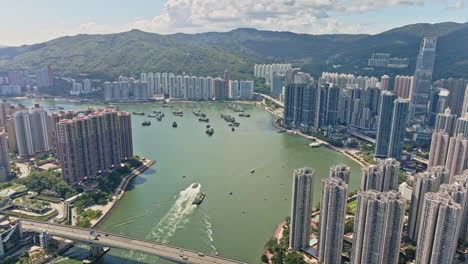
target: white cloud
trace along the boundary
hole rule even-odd
[[[296,32],[320,34],[327,33],[359,33],[368,30],[366,25],[360,24],[343,24],[335,17],[342,15],[367,12],[373,10],[390,6],[423,4],[425,0],[239,0],[235,1],[229,0],[167,0],[161,14],[150,20],[136,19],[125,27],[126,31],[135,28],[147,31],[161,33],[169,33],[180,32],[193,33],[211,31],[226,31],[241,27],[252,27],[262,29],[292,31]]]

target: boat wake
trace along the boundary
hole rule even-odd
[[[117,224],[111,229],[116,230],[121,229],[130,224],[134,223],[136,219],[146,216],[152,213],[152,211],[150,210],[145,210],[140,213],[136,215],[123,220],[123,221],[118,224]]]
[[[168,240],[173,236],[177,229],[181,228],[189,222],[189,216],[197,206],[192,204],[192,203],[195,198],[200,191],[201,185],[199,184],[196,188],[192,188],[192,184],[184,190],[179,193],[176,200],[174,204],[158,223],[155,228],[151,231],[150,235],[150,239],[163,243],[168,243]]]
[[[212,225],[210,221],[211,218],[206,214],[204,214],[204,222],[206,229],[206,235],[208,239],[208,243],[211,249],[213,254],[217,254],[218,252],[214,244],[214,240],[213,236]]]

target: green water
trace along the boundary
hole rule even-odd
[[[184,117],[176,117],[171,114],[171,109],[159,107],[153,108],[149,105],[122,105],[119,110],[144,112],[148,114],[155,109],[161,110],[167,115],[161,122],[151,119],[152,126],[142,127],[141,122],[150,118],[143,116],[132,116],[134,153],[157,161],[156,165],[135,179],[130,189],[111,215],[98,229],[106,231],[157,241],[205,252],[214,253],[251,263],[258,263],[265,243],[282,220],[290,214],[291,179],[293,169],[306,166],[316,169],[314,204],[319,202],[321,178],[327,177],[329,167],[342,162],[352,167],[351,190],[358,189],[360,166],[341,154],[326,148],[309,149],[307,140],[302,137],[279,133],[271,124],[275,118],[269,113],[253,106],[243,106],[250,118],[239,117],[223,104],[196,104],[210,119],[210,124],[215,130],[214,136],[206,136],[205,131],[206,123],[200,122],[192,113],[191,104],[177,104],[176,106],[184,111]],[[105,263],[167,263],[154,257],[128,251],[112,249],[100,262]],[[56,263],[77,263],[67,258],[83,258],[87,252],[85,247],[78,247],[67,252],[66,257],[59,259]],[[208,195],[200,207],[192,206],[191,201],[198,191],[189,187],[195,182],[200,184],[200,189]],[[241,124],[234,133],[220,117],[221,113],[234,115]],[[68,109],[82,109],[83,105],[68,103],[57,103]],[[35,101],[44,104],[54,104],[49,101]],[[172,127],[173,120],[179,124],[177,128]],[[256,173],[249,173],[254,168]]]

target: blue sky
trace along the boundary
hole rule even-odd
[[[179,32],[193,33],[211,31],[226,31],[240,27],[252,27],[269,30],[281,30],[314,34],[337,33],[377,33],[396,27],[414,23],[435,23],[448,21],[461,22],[468,22],[468,0],[235,0],[141,0],[135,1],[109,0],[0,0],[0,45],[16,45],[38,43],[62,36],[82,33],[97,34],[120,32],[136,28],[146,31],[167,34]]]

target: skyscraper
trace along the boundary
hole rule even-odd
[[[379,118],[377,132],[375,150],[375,155],[378,157],[386,157],[388,153],[389,149],[390,138],[393,112],[394,102],[397,98],[397,96],[390,92],[384,91],[381,95],[379,114]]]
[[[345,219],[346,215],[346,210],[348,186],[342,179],[331,177],[322,180],[321,208],[319,226],[319,241],[318,252],[321,263],[328,264],[337,264],[341,263]]]
[[[53,70],[51,65],[48,65],[47,67],[39,69],[36,72],[36,82],[38,87],[51,87],[53,84]]]
[[[317,126],[318,110],[319,99],[318,98],[318,89],[316,85],[308,80],[299,79],[292,84],[288,84],[285,90],[285,97],[284,118],[286,125],[296,128],[309,128]]]
[[[427,115],[427,110],[431,88],[433,68],[434,66],[436,51],[437,38],[433,37],[425,37],[422,42],[417,59],[415,72],[414,77],[414,85],[411,96],[410,118],[413,120],[419,119],[420,122],[425,122]]]
[[[409,106],[409,100],[405,99],[398,99],[394,101],[394,105],[392,118],[389,148],[387,156],[389,158],[394,158],[397,160],[401,160],[402,153],[404,140],[405,136],[406,122],[408,114]]]
[[[394,90],[393,91],[397,96],[402,98],[409,99],[411,94],[412,94],[412,90],[414,82],[414,77],[412,76],[403,76],[397,75],[395,78]]]
[[[351,172],[351,168],[349,166],[342,164],[341,164],[331,167],[330,168],[330,172],[329,176],[332,177],[340,178],[341,179],[347,184],[349,184]]]
[[[372,263],[391,264],[396,264],[398,263],[406,200],[401,195],[394,191],[386,192],[380,192],[373,190],[361,191],[358,194],[353,236],[353,245],[351,253],[351,263],[368,264]]]
[[[450,137],[449,136],[445,131],[440,131],[442,132],[435,132],[432,134],[432,138],[429,157],[428,167],[441,166],[445,166],[449,144]]]
[[[457,119],[456,122],[455,129],[453,135],[457,135],[461,134],[465,137],[468,138],[468,111],[464,116]],[[468,92],[468,89],[467,90]]]
[[[398,186],[398,179],[399,175],[400,163],[394,159],[391,158],[387,159],[378,161],[379,165],[373,165],[366,167],[362,169],[361,186],[361,190],[375,190],[385,192],[392,190],[396,190]]]
[[[238,99],[239,97],[239,82],[235,80],[231,80],[230,82],[229,89],[229,97],[233,99]]]
[[[468,177],[462,182],[454,180],[452,184],[443,184],[440,188],[440,192],[449,194],[456,203],[460,204],[461,208],[461,215],[459,223],[460,227],[459,228],[459,240],[462,244],[467,241],[466,233],[468,228],[468,188],[467,190]]]
[[[8,150],[8,146],[6,134],[2,131],[0,131],[0,183],[3,182],[7,181],[10,176],[10,164]]]
[[[239,90],[239,95],[240,99],[247,100],[249,100],[253,98],[254,84],[254,82],[252,81],[242,80],[244,81],[240,81]]]
[[[32,155],[36,152],[34,152],[33,140],[31,130],[30,122],[29,118],[30,118],[28,110],[21,110],[14,113],[13,116],[15,130],[16,136],[17,141],[18,155],[23,156],[27,156]]]
[[[388,75],[383,75],[381,78],[380,85],[380,89],[385,91],[388,90],[389,90],[389,83],[390,79]]]
[[[298,250],[309,248],[310,232],[310,224],[313,201],[313,188],[315,171],[310,168],[303,168],[301,169],[296,169],[295,168],[293,178],[291,216],[290,235],[289,246],[291,249]]]
[[[463,211],[462,223],[460,229],[460,234],[459,238],[460,242],[464,243],[468,243],[468,196],[465,196],[465,203]],[[455,175],[452,179],[452,185],[458,186],[462,186],[468,193],[468,170],[465,170],[463,174]],[[456,201],[459,199],[455,198],[453,199]],[[459,187],[455,187],[457,191]],[[453,193],[452,196],[453,198]]]
[[[435,86],[444,88],[450,91],[450,94],[448,100],[448,105],[452,110],[452,112],[458,116],[462,116],[464,114],[463,110],[464,96],[466,93],[466,87],[468,84],[468,79],[464,79],[460,78],[460,79],[449,78],[447,79],[442,79],[435,82],[434,83]]]
[[[417,246],[415,263],[421,264],[438,263],[452,263],[454,257],[457,244],[459,228],[459,224],[461,213],[461,205],[452,200],[451,196],[445,193],[427,193],[424,197],[423,208],[421,215],[421,223],[420,230],[417,241]]]
[[[111,110],[102,110],[102,109],[83,116],[76,116],[72,119],[61,119],[56,125],[56,142],[58,157],[61,167],[64,180],[69,183],[74,183],[78,182],[86,177],[95,177],[97,173],[106,171],[113,168],[120,166],[122,160],[128,159],[133,154],[132,147],[131,126],[130,115],[127,113],[121,113]]]
[[[428,108],[427,123],[430,127],[434,127],[436,120],[437,115],[444,112],[445,109],[449,107],[448,104],[448,100],[450,92],[446,89],[442,88],[434,88],[431,90],[430,97]]]
[[[443,113],[438,113],[435,122],[434,132],[446,131],[449,136],[453,136],[457,119],[456,115],[452,114],[450,108],[446,108]]]
[[[447,159],[445,165],[445,169],[449,170],[450,174],[449,178],[453,177],[453,176],[461,173],[468,168],[468,139],[461,134],[457,136],[450,138],[450,141],[447,153]]]
[[[440,175],[436,174],[434,170],[429,170],[422,173],[417,173],[414,177],[413,190],[410,209],[408,223],[408,235],[411,240],[415,242],[417,240],[419,232],[420,224],[423,218],[422,217],[424,201],[424,194],[431,192],[436,192],[439,190],[441,182]]]
[[[284,86],[285,77],[284,73],[273,72],[273,80],[271,88],[271,95],[276,98],[278,98],[280,95]]]

